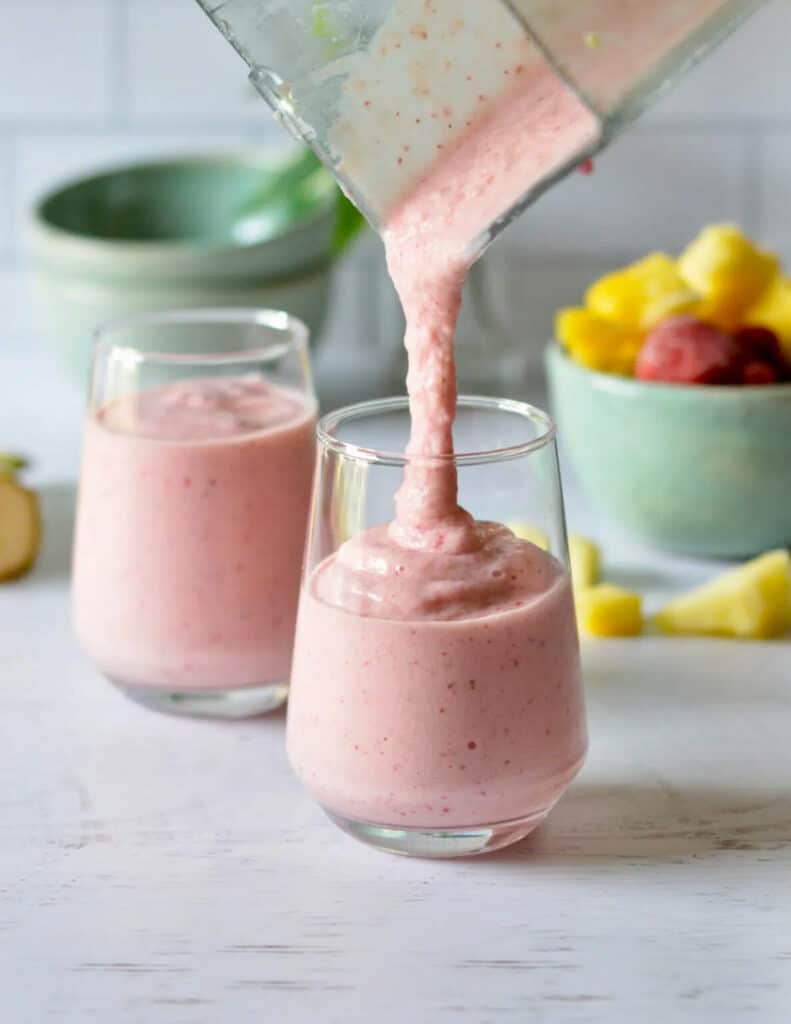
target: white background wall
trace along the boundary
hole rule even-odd
[[[679,248],[703,223],[722,218],[733,219],[791,260],[791,0],[771,0],[761,12],[598,162],[595,175],[574,177],[539,202],[489,253],[486,270],[498,295],[508,299],[510,329],[538,337],[546,337],[555,305],[573,300],[585,283],[601,269],[654,247]],[[22,265],[21,222],[30,202],[52,183],[92,166],[165,151],[202,149],[260,140],[277,146],[281,132],[247,84],[243,65],[192,0],[0,0],[0,300],[5,308],[6,332],[27,329],[29,312],[19,295],[19,270]],[[382,271],[359,256],[345,270],[347,307],[360,276]]]

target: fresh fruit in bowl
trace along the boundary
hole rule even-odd
[[[18,473],[26,467],[26,461],[18,456],[0,453],[0,582],[20,577],[32,568],[40,548],[41,534],[41,525],[38,498],[35,492],[21,485],[18,480]]]
[[[586,292],[585,306],[562,309],[556,317],[556,336],[571,358],[590,369],[662,383],[749,386],[783,383],[791,379],[791,282],[782,277],[778,258],[756,246],[730,224],[706,227],[676,260],[664,253],[655,253],[595,281]]]
[[[662,321],[648,334],[636,360],[635,375],[639,379],[682,384],[736,384],[741,375],[740,349],[734,338],[712,325],[691,316],[681,316]]]
[[[562,443],[586,491],[619,526],[648,544],[687,554],[733,558],[791,545],[791,280],[783,274],[779,262],[729,225],[706,228],[677,259],[657,253],[600,279],[588,289],[583,305],[559,310],[556,320],[557,343],[548,347],[546,360],[553,410]]]

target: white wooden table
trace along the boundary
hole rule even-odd
[[[15,445],[38,454],[46,524],[46,548],[32,578],[0,589],[0,1020],[5,1024],[181,1024],[441,1022],[697,1022],[778,1024],[791,1020],[791,641],[755,645],[654,639],[586,643],[584,653],[592,746],[584,771],[542,830],[520,846],[488,858],[444,863],[397,859],[360,846],[331,827],[291,775],[283,750],[283,715],[230,725],[154,715],[123,700],[95,672],[75,647],[68,620],[68,565],[80,402],[63,384],[48,359],[18,349],[0,353],[0,446]],[[612,574],[642,586],[650,600],[713,571],[709,567],[651,557],[612,540],[606,545]],[[574,499],[570,516],[576,529],[594,528]]]

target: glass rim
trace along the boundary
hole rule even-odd
[[[322,416],[317,424],[317,438],[321,448],[357,462],[401,467],[417,463],[448,463],[458,466],[486,464],[520,458],[545,448],[556,440],[556,427],[550,416],[538,407],[518,400],[477,395],[459,395],[456,408],[477,409],[509,413],[541,425],[543,432],[531,440],[484,450],[440,455],[410,456],[404,453],[358,445],[338,439],[335,432],[343,424],[377,413],[408,410],[408,397],[400,396],[366,401],[342,407]]]
[[[278,359],[295,349],[303,353],[308,350],[309,330],[302,320],[282,310],[250,307],[192,307],[147,311],[113,319],[99,326],[93,333],[95,361],[102,354],[117,353],[123,360],[137,363],[150,362],[175,365],[200,365],[215,366]],[[282,336],[249,348],[224,352],[192,353],[146,350],[112,339],[115,334],[137,327],[179,325],[255,325],[279,332]]]

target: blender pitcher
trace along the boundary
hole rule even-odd
[[[499,118],[506,129],[519,122],[543,148],[534,173],[521,172],[476,228],[471,257],[478,256],[498,232],[553,182],[596,152],[763,1],[758,0],[197,0],[251,68],[250,77],[282,123],[311,146],[375,229],[381,230],[394,206],[479,124]],[[573,127],[553,135],[546,107],[561,85]]]

